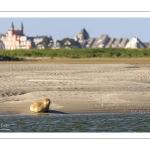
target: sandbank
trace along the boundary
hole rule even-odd
[[[43,101],[46,97],[51,99],[50,112],[48,113],[62,113],[66,114],[71,113],[87,113],[116,112],[122,113],[129,112],[150,113],[150,59],[146,58],[130,59],[57,59],[53,59],[45,59],[31,60],[20,62],[0,62],[0,114],[20,114],[35,115],[35,113],[30,112],[29,108],[32,103],[38,101]]]

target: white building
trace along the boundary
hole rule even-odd
[[[137,38],[138,37],[134,37],[127,43],[125,48],[134,48],[132,49],[137,48],[146,48],[146,45]]]
[[[42,42],[45,37],[46,36],[37,36],[33,39],[33,43],[34,42],[36,46],[40,43]]]
[[[11,28],[7,31],[6,35],[1,35],[0,38],[1,36],[1,40],[4,44],[6,50],[10,50],[21,49],[28,49],[32,48],[32,43],[30,39],[26,36],[25,36],[23,32],[24,32],[24,28],[22,23],[21,22],[21,26],[19,30],[14,30],[14,25],[12,22]]]

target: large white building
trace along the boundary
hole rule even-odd
[[[26,36],[25,36],[23,32],[24,28],[22,23],[21,22],[21,26],[19,30],[14,30],[14,24],[12,23],[11,27],[7,32],[5,36],[1,36],[1,40],[4,44],[6,50],[22,49],[28,49],[32,48],[32,43],[30,39]]]
[[[141,40],[136,37],[134,37],[126,44],[125,48],[135,48],[133,49],[140,48],[146,48],[147,46],[142,42],[141,41]]]
[[[41,43],[46,36],[29,37],[24,35],[24,28],[22,23],[21,22],[21,26],[19,30],[14,30],[14,24],[12,23],[11,27],[7,32],[6,34],[0,34],[0,49],[12,50],[19,49],[25,49],[38,48],[41,44],[42,49],[43,47],[42,43]],[[49,39],[52,40],[52,38],[50,35]]]

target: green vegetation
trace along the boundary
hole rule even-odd
[[[53,50],[49,49],[39,50],[0,50],[0,60],[3,60],[3,58],[9,58],[9,60],[10,60],[28,57],[51,57],[49,58],[58,57],[75,58],[133,58],[146,57],[150,57],[150,49],[134,49],[108,48],[101,48],[97,49],[69,49],[71,50],[65,49],[61,49]]]
[[[51,39],[52,38],[50,38],[46,36],[47,37],[44,37],[43,41],[39,43],[38,44],[38,45],[41,44],[46,48],[48,48],[48,45]]]
[[[0,55],[0,61],[22,61],[24,59],[16,57],[6,56]]]
[[[71,43],[71,47],[76,46],[80,47],[80,45],[77,40],[76,42],[74,39],[70,38],[65,38],[61,40],[57,40],[57,42],[61,44],[61,47],[65,48],[67,46],[64,45],[66,41],[69,41]]]

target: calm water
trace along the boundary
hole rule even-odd
[[[150,114],[72,114],[57,114],[55,115],[51,114],[49,115],[32,116],[22,115],[6,115],[0,116],[0,132],[150,132]]]

